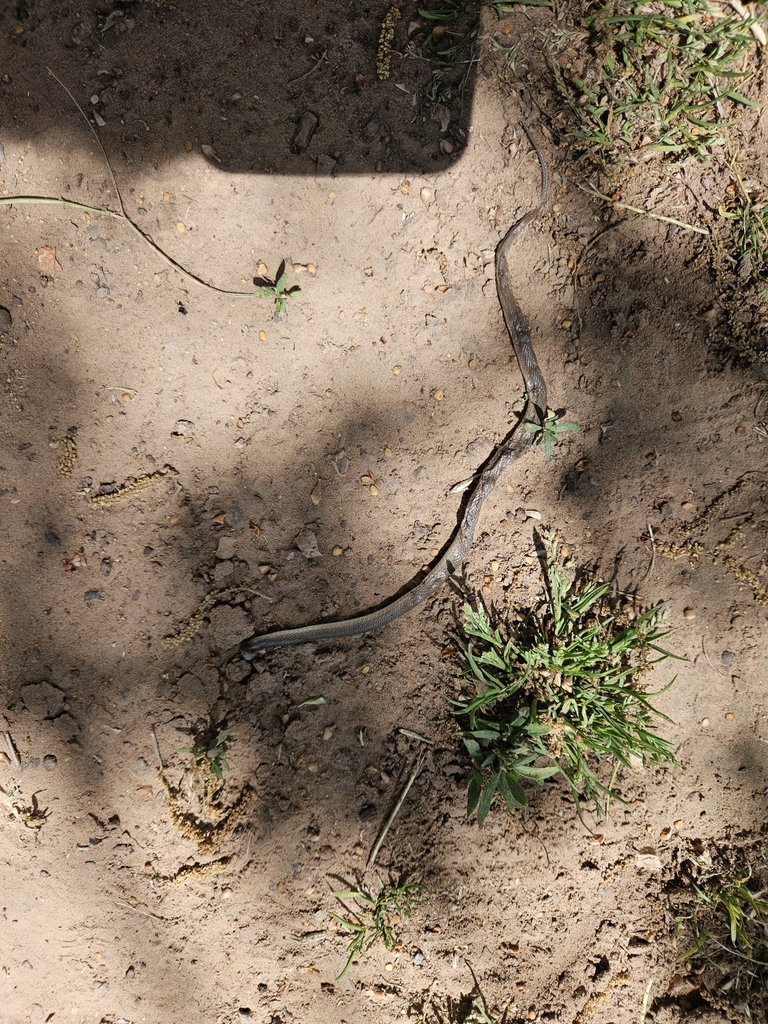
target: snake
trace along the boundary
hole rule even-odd
[[[498,244],[495,253],[495,284],[504,320],[525,386],[526,404],[516,425],[491,455],[476,480],[460,520],[446,549],[420,582],[401,596],[371,612],[343,620],[318,623],[253,636],[243,641],[239,651],[246,660],[251,660],[257,651],[361,635],[381,628],[409,612],[436,594],[447,580],[458,573],[469,555],[482,507],[502,473],[525,452],[542,428],[547,408],[547,388],[535,354],[527,321],[513,291],[510,264],[510,252],[528,225],[539,216],[546,200],[549,182],[548,166],[538,143],[528,127],[523,125],[538,158],[541,171],[541,187],[539,203],[511,226]],[[531,424],[534,428],[526,431],[525,424]]]

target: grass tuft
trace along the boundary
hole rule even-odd
[[[691,943],[679,960],[691,960],[704,986],[724,993],[731,999],[742,998],[750,1005],[755,1001],[755,1010],[768,988],[768,866],[759,842],[753,850],[722,850],[712,846],[712,852],[701,843],[693,860],[685,860],[681,866],[686,889],[677,893],[678,914],[676,921],[678,930],[689,936]]]
[[[233,729],[215,730],[215,735],[209,730],[194,746],[178,748],[178,752],[189,753],[195,757],[195,767],[204,768],[222,782],[224,773],[230,768],[226,752],[229,738],[233,733]]]
[[[511,810],[528,805],[523,783],[539,783],[558,775],[567,783],[580,814],[582,802],[593,803],[598,813],[605,814],[619,768],[632,768],[637,761],[647,764],[676,763],[671,743],[654,732],[655,720],[671,721],[654,708],[638,680],[651,665],[674,656],[657,644],[668,632],[663,626],[665,614],[661,606],[651,607],[632,621],[611,611],[608,584],[574,578],[570,581],[559,557],[558,544],[551,534],[537,540],[545,587],[542,599],[533,607],[520,612],[505,635],[493,628],[485,609],[464,605],[463,675],[473,682],[472,691],[451,702],[465,747],[476,766],[468,785],[468,812],[482,824],[498,795]],[[596,771],[604,760],[612,766],[611,779],[605,783]]]
[[[744,19],[706,0],[669,0],[649,3],[642,0],[613,0],[584,21],[588,42],[586,51],[597,54],[592,60],[575,60],[563,68],[551,61],[558,87],[576,120],[568,138],[599,160],[613,161],[632,152],[708,156],[713,147],[726,145],[727,109],[757,105],[736,87],[748,75],[744,59],[754,51],[755,41],[749,29],[755,19]]]
[[[353,907],[345,906],[347,918],[333,912],[330,917],[353,934],[347,948],[347,960],[336,980],[344,976],[354,960],[367,950],[377,941],[381,941],[388,951],[395,950],[400,941],[397,926],[402,918],[411,916],[413,908],[423,900],[424,887],[418,883],[386,884],[378,877],[378,891],[374,892],[362,887],[357,890],[333,892],[333,896],[340,901],[352,901]]]

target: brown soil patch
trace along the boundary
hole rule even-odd
[[[289,282],[302,288],[276,322],[269,300],[216,295],[176,273],[121,220],[63,206],[0,206],[1,444],[2,704],[21,764],[0,763],[0,784],[48,813],[41,828],[3,817],[1,1015],[6,1020],[191,1022],[397,1021],[473,991],[473,973],[491,1009],[514,1003],[509,1019],[607,1024],[646,1021],[722,1020],[724,1013],[675,980],[677,945],[664,892],[694,839],[714,844],[764,828],[766,791],[765,609],[752,596],[766,576],[765,381],[722,360],[712,337],[727,308],[702,235],[599,206],[576,186],[567,146],[539,127],[554,179],[546,209],[515,250],[517,297],[529,320],[553,404],[582,426],[549,460],[529,452],[488,499],[462,587],[503,608],[538,586],[529,509],[564,539],[576,558],[642,601],[669,603],[673,650],[688,659],[653,676],[676,684],[660,698],[682,768],[626,774],[610,819],[583,827],[559,784],[536,792],[527,817],[493,812],[482,831],[464,817],[467,770],[445,700],[457,687],[455,666],[440,659],[461,601],[452,591],[374,635],[239,660],[238,643],[252,633],[353,614],[381,603],[416,577],[455,528],[461,497],[451,492],[507,432],[524,396],[492,282],[494,249],[505,228],[537,201],[540,168],[521,131],[521,98],[489,56],[435,80],[433,61],[408,57],[410,7],[396,22],[390,79],[375,77],[383,6],[225,3],[70,6],[30,0],[0,15],[0,195],[58,195],[91,207],[117,209],[104,159],[73,103],[46,71],[49,66],[104,126],[98,130],[131,218],[178,263],[222,289],[249,291],[253,277],[288,261]],[[430,898],[404,926],[400,951],[373,949],[338,983],[346,943],[329,918],[332,890],[353,884],[422,747],[402,729],[431,738],[427,760],[382,849],[379,868],[423,880]],[[691,219],[699,196],[725,187],[726,169],[652,165],[635,170],[624,197],[661,195],[677,219]],[[224,788],[214,795],[179,751],[210,721],[233,728]],[[757,111],[744,121],[757,162],[767,153]],[[315,534],[321,557],[305,557],[294,542],[304,529]],[[187,641],[168,645],[216,590]],[[545,112],[551,99],[544,80],[528,83]],[[686,545],[685,558],[665,559],[660,545]],[[499,26],[489,16],[475,56]]]

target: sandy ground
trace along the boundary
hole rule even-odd
[[[238,642],[255,632],[353,614],[379,604],[414,580],[455,528],[461,498],[450,488],[473,473],[513,423],[524,392],[494,292],[494,247],[508,225],[537,202],[540,167],[519,126],[527,103],[483,60],[445,102],[450,124],[423,114],[431,66],[402,59],[389,81],[376,82],[375,59],[383,9],[259,9],[252,3],[197,4],[195,13],[139,2],[85,10],[32,1],[0,16],[0,196],[61,196],[91,208],[119,209],[105,160],[73,102],[45,69],[54,69],[83,108],[93,112],[128,214],[174,260],[217,288],[242,292],[285,260],[295,293],[278,321],[270,300],[217,294],[174,271],[124,220],[61,204],[0,206],[1,349],[0,555],[3,568],[0,683],[5,720],[21,764],[0,763],[0,786],[29,817],[4,811],[0,828],[0,1020],[12,1022],[391,1022],[480,989],[494,1014],[510,1004],[509,1019],[592,1023],[728,1019],[685,980],[666,895],[693,843],[734,844],[763,834],[768,789],[765,616],[745,576],[706,556],[666,560],[650,543],[700,541],[710,552],[745,520],[730,554],[767,586],[764,379],[723,359],[717,329],[727,311],[701,235],[600,207],[574,185],[567,149],[538,127],[554,179],[544,213],[516,247],[514,277],[555,406],[582,426],[547,462],[535,451],[510,470],[487,502],[461,587],[499,608],[536,592],[533,526],[555,529],[575,556],[640,603],[667,602],[678,663],[661,665],[650,685],[676,684],[657,699],[681,767],[625,774],[609,820],[581,823],[561,786],[544,787],[524,817],[494,812],[482,830],[465,817],[466,762],[445,700],[459,687],[455,663],[444,655],[462,598],[452,590],[378,633],[240,660]],[[402,729],[430,738],[427,760],[379,854],[379,871],[423,881],[428,898],[403,925],[400,949],[373,948],[338,982],[347,943],[330,918],[333,890],[353,885],[423,746]],[[632,173],[624,195],[654,198],[688,221],[706,190],[716,197],[729,181],[724,162],[709,168],[650,165]],[[211,724],[232,729],[225,783],[213,802],[184,748]],[[211,593],[222,592],[190,639],[168,646]],[[709,526],[688,527],[722,494]],[[296,545],[313,533],[318,557]]]

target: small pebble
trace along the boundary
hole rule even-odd
[[[561,321],[561,327],[564,329],[569,329],[572,325],[573,321],[569,319],[565,319]]]
[[[683,612],[683,614],[686,619],[693,619],[697,616],[695,612],[691,607],[686,607]]]
[[[370,487],[370,494],[374,497],[378,496],[379,492],[377,487],[376,486],[372,484]]]
[[[429,206],[433,200],[433,193],[431,189],[425,187],[420,190],[420,197],[423,203],[427,206]]]
[[[135,969],[133,966],[129,966],[125,973],[125,978],[128,980],[132,980],[135,975]]]
[[[387,447],[384,450],[384,455],[386,458],[390,458],[392,456],[392,452],[391,448]]]
[[[0,751],[0,763],[9,763],[10,759],[6,752],[4,751]]]
[[[129,403],[133,400],[133,396],[127,392],[122,394],[121,398],[123,403]]]
[[[265,331],[261,329],[258,333],[258,337],[259,341],[266,341],[267,336]]]
[[[177,233],[181,234],[185,233],[186,229],[185,225],[181,222],[177,222],[176,227]]]
[[[683,827],[684,823],[682,819],[678,819],[673,822],[675,829],[679,830]]]
[[[189,153],[193,150],[193,144],[190,140],[185,143],[185,151]]]
[[[167,202],[171,199],[171,194],[167,191],[166,190],[163,194],[162,199],[163,202]]]
[[[706,718],[702,720],[701,725],[702,729],[708,729],[710,724],[710,720]]]
[[[742,424],[735,428],[735,434],[738,436],[743,436],[746,432],[746,427]]]
[[[693,503],[687,500],[682,502],[681,507],[685,510],[689,510],[693,508]]]
[[[361,670],[361,672],[364,676],[370,672],[370,666],[368,665],[364,665]]]
[[[725,719],[731,721],[729,720],[733,720],[735,716],[732,712],[726,712],[725,715]]]
[[[444,393],[443,389],[438,389],[433,393],[434,400],[438,402],[442,401],[444,397]]]
[[[229,899],[233,895],[233,891],[231,887],[227,886],[221,890],[221,895],[223,899]]]
[[[332,738],[334,731],[335,727],[329,726],[324,729],[323,734],[323,740],[327,742]]]
[[[729,666],[733,665],[736,659],[734,654],[728,650],[724,650],[721,655],[721,663],[725,666]]]
[[[343,549],[340,545],[335,545],[332,550],[332,556],[337,557],[341,556],[343,553]]]
[[[51,770],[57,766],[57,759],[56,755],[52,754],[46,754],[43,759],[43,764],[46,769]]]
[[[317,271],[316,265],[312,263],[308,263],[306,267],[307,270],[310,275],[316,275]]]
[[[50,877],[50,873],[46,870],[41,868],[40,875],[41,878],[45,878]]]
[[[398,376],[401,372],[401,368],[399,365],[395,365],[392,369],[393,374]]]

